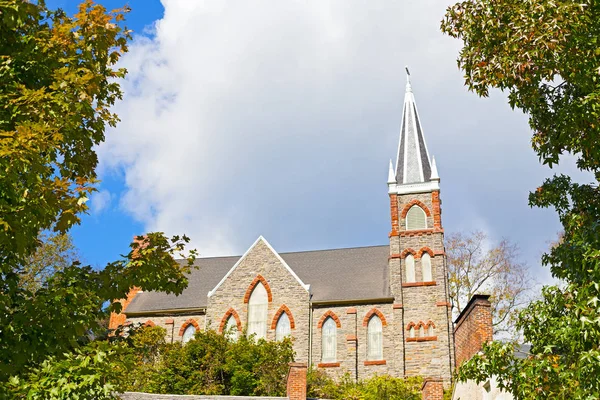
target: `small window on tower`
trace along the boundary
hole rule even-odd
[[[411,207],[406,215],[405,223],[406,225],[406,230],[412,230],[427,229],[427,220],[426,215],[423,209],[417,205]]]
[[[432,275],[431,258],[429,254],[428,253],[424,253],[421,258],[422,274],[422,279],[424,282],[428,282],[433,281]]]
[[[415,272],[415,261],[413,255],[408,254],[405,259],[406,281],[407,283],[411,283],[416,281]]]

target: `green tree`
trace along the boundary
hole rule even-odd
[[[74,374],[84,373],[89,365],[104,365],[114,354],[89,340],[104,333],[99,323],[111,311],[120,311],[120,304],[111,301],[125,296],[134,285],[143,289],[180,293],[187,284],[186,274],[190,269],[195,252],[191,252],[185,262],[176,262],[173,256],[180,256],[189,239],[185,236],[168,239],[162,233],[150,233],[132,243],[130,252],[100,271],[73,263],[51,274],[40,288],[21,286],[21,278],[39,246],[38,233],[51,229],[62,234],[79,221],[89,195],[95,190],[97,158],[95,147],[103,141],[106,127],[116,125],[118,118],[109,108],[122,96],[118,81],[127,72],[114,66],[127,49],[128,31],[121,26],[126,10],[108,11],[88,0],[82,3],[77,14],[71,17],[60,11],[47,10],[44,1],[0,0],[0,392],[24,387],[29,398],[52,398],[77,397],[65,393],[109,393],[110,372],[101,367],[90,370],[94,377],[45,380],[45,386],[32,384],[42,376],[61,377],[58,372],[71,368]],[[89,364],[93,358],[99,364]]]
[[[521,314],[517,325],[523,330],[524,339],[532,344],[530,357],[516,360],[512,344],[494,343],[486,347],[483,354],[475,357],[460,369],[462,379],[470,378],[482,381],[492,374],[497,376],[500,386],[511,392],[516,399],[550,398],[565,399],[591,399],[600,397],[600,214],[600,37],[600,3],[596,1],[550,1],[471,0],[449,7],[441,26],[444,32],[463,41],[464,45],[459,55],[458,66],[464,71],[467,87],[481,96],[487,96],[490,87],[508,91],[509,104],[527,113],[533,133],[532,144],[542,163],[551,167],[559,162],[562,154],[571,154],[576,157],[578,168],[591,173],[595,179],[588,184],[575,183],[569,176],[557,175],[548,179],[530,195],[530,205],[556,208],[564,230],[562,240],[541,258],[544,265],[549,266],[553,276],[566,282],[563,286],[543,288],[541,300],[532,303]]]

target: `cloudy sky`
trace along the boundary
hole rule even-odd
[[[405,82],[404,65],[410,66],[414,91],[430,153],[435,155],[442,184],[443,224],[447,233],[485,230],[494,241],[505,237],[520,244],[523,256],[541,282],[550,274],[539,266],[539,257],[561,228],[553,211],[528,208],[527,194],[555,171],[540,166],[531,145],[526,116],[510,109],[503,94],[495,91],[487,100],[468,92],[455,62],[461,43],[441,34],[439,27],[448,1],[273,1],[231,2],[175,0],[131,2],[133,10],[127,20],[137,33],[122,63],[130,72],[123,86],[126,95],[116,109],[122,120],[99,149],[102,185],[91,200],[91,213],[73,233],[86,261],[99,266],[125,252],[132,235],[157,230],[171,234],[186,233],[203,256],[243,253],[258,235],[264,235],[278,251],[288,251],[386,244],[390,227],[386,179],[389,158],[396,158]],[[70,1],[54,1],[58,6],[74,7]]]

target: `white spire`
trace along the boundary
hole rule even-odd
[[[439,175],[438,174],[437,167],[435,159],[435,157],[432,157],[431,168],[431,175],[430,180],[432,181],[436,180],[439,181],[440,179]]]
[[[392,161],[390,158],[389,165],[388,180],[388,184],[395,184],[396,182],[395,174]]]
[[[402,122],[400,136],[400,140],[396,165],[396,181],[398,185],[425,182],[429,182],[432,173],[430,160],[414,97],[410,80],[410,71],[406,66],[407,81],[404,102]]]
[[[408,66],[405,66],[405,68],[407,76],[406,91],[407,93],[410,92],[412,93],[412,89],[410,79],[410,72]]]

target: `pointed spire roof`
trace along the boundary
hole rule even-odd
[[[431,181],[432,177],[432,168],[419,117],[414,96],[412,90],[410,79],[410,72],[406,66],[407,79],[399,146],[396,167],[396,181],[398,185]]]

